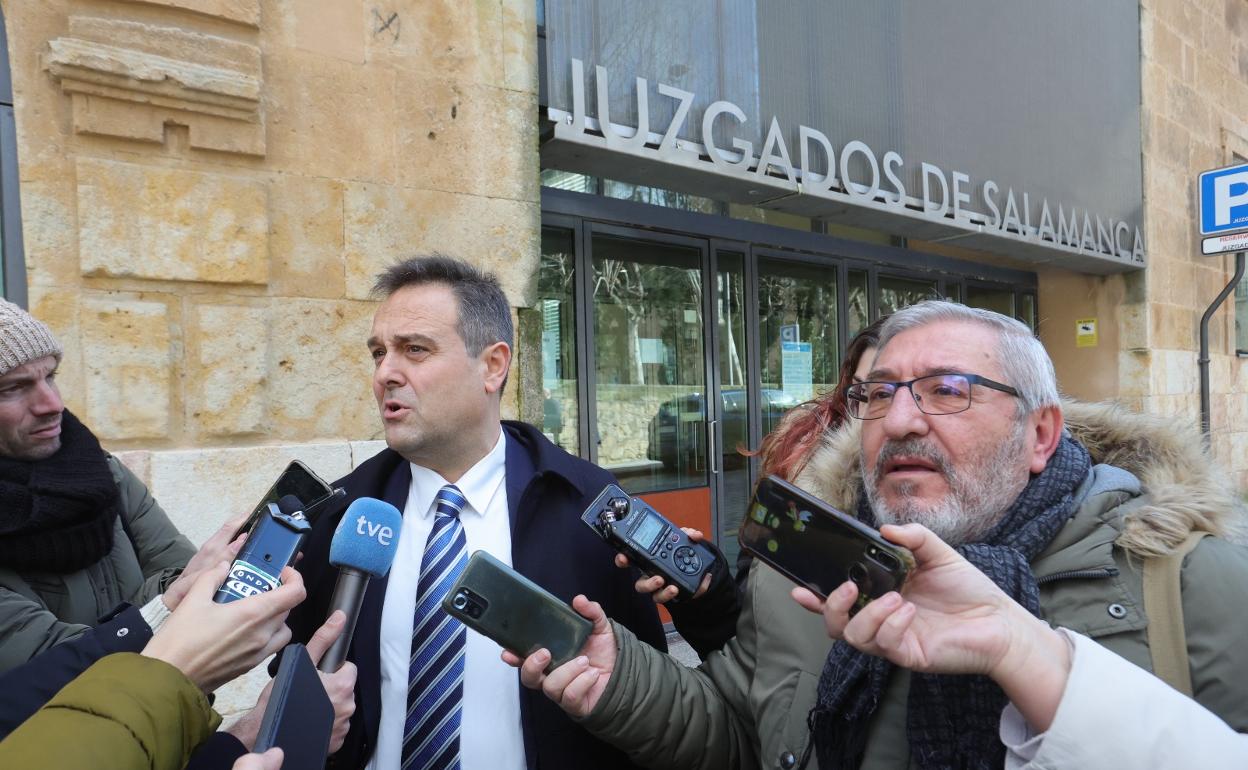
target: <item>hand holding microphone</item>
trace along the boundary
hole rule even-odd
[[[362,497],[352,502],[340,520],[330,545],[329,563],[339,568],[339,576],[329,608],[329,614],[339,609],[346,614],[346,624],[342,633],[321,658],[317,669],[323,672],[333,673],[342,665],[351,642],[368,581],[372,578],[386,576],[394,559],[403,517],[398,509],[386,502],[372,498]]]
[[[349,727],[349,720],[354,711],[355,666],[344,663],[358,617],[368,579],[386,575],[395,556],[402,517],[394,506],[374,498],[360,498],[351,503],[340,520],[330,544],[329,563],[339,568],[340,573],[325,622],[307,643],[308,655],[321,673],[321,681],[334,708],[335,720],[328,747],[331,754],[340,747]],[[271,682],[261,694],[253,711],[227,729],[250,749],[253,745],[273,687]]]

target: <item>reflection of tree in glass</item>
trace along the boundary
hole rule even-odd
[[[667,354],[665,364],[660,371],[658,384],[678,383],[692,372],[700,372],[702,357],[700,333],[702,321],[701,302],[701,273],[695,270],[609,258],[595,259],[594,277],[596,356],[601,382],[648,384],[641,339],[659,339],[665,345]],[[685,312],[693,310],[699,335],[692,341],[680,333],[686,324]],[[616,332],[622,313],[625,326],[623,338]]]
[[[549,252],[544,249],[541,258],[538,279],[538,298],[560,300],[571,297],[573,292],[573,275],[574,271],[573,254],[562,251]]]
[[[677,191],[604,179],[604,193],[607,197],[628,200],[680,210],[714,214],[722,213],[722,206],[712,199]]]
[[[542,252],[538,280],[538,305],[542,312],[543,333],[541,341],[543,347],[550,345],[553,350],[544,350],[539,354],[543,365],[543,381],[549,385],[555,380],[574,379],[576,370],[575,323],[573,311],[574,265],[570,231],[545,228],[542,237]]]
[[[884,276],[880,276],[878,280],[879,288],[879,307],[881,315],[887,315],[908,306],[927,299],[939,299],[935,282],[910,280]]]
[[[870,323],[868,296],[868,288],[865,282],[865,273],[863,277],[863,282],[859,283],[855,282],[851,272],[851,280],[848,287],[848,312],[847,317],[850,321],[847,336],[851,339]]]
[[[599,2],[587,3],[583,0],[563,0],[569,5],[575,5],[574,16],[589,16],[593,19],[592,44],[598,48],[591,54],[595,64],[602,64],[610,74],[610,114],[613,123],[636,126],[637,116],[634,73],[650,80],[649,118],[651,131],[661,133],[671,120],[677,101],[657,94],[657,83],[661,82],[694,92],[706,100],[713,98],[735,99],[747,108],[751,103],[739,101],[745,94],[725,92],[722,81],[723,64],[719,61],[724,44],[707,44],[708,31],[744,23],[752,27],[751,21],[724,19],[729,10],[721,7],[721,2],[666,4]],[[700,106],[689,118],[679,136],[692,140],[700,123]],[[596,106],[596,87],[588,85],[587,94]],[[592,70],[586,74],[592,80]]]
[[[745,370],[737,340],[737,334],[744,338],[744,279],[735,273],[721,271],[718,277],[719,285],[719,319],[721,346],[721,366],[725,367],[721,375],[721,386],[745,386]]]
[[[759,298],[764,350],[762,365],[764,387],[779,388],[782,384],[781,326],[797,324],[801,341],[811,343],[811,373],[816,393],[821,391],[820,385],[830,386],[836,382],[839,365],[839,340],[837,326],[837,304],[835,274],[824,269],[822,278],[761,273],[759,279]]]

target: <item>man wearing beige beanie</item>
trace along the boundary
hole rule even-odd
[[[0,673],[63,641],[77,637],[125,603],[142,608],[145,621],[158,622],[183,594],[183,569],[190,578],[201,561],[191,543],[181,535],[141,482],[101,446],[92,432],[64,407],[55,379],[63,348],[48,328],[17,305],[0,299]]]

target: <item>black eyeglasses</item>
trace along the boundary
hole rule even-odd
[[[924,376],[903,382],[870,381],[853,384],[847,390],[847,411],[853,417],[864,420],[878,419],[886,415],[895,394],[900,388],[908,388],[919,410],[928,415],[946,415],[966,411],[972,404],[972,386],[980,385],[1018,397],[1019,393],[1014,387],[974,374],[949,373]]]

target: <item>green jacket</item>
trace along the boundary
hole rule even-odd
[[[108,461],[121,495],[122,512],[116,523],[112,551],[92,565],[72,573],[21,573],[0,567],[0,672],[10,670],[53,645],[79,635],[124,601],[139,607],[160,594],[194,554],[196,549],[173,525],[142,482],[119,461],[109,455]]]
[[[639,644],[617,624],[620,655],[603,698],[584,722],[592,732],[629,751],[637,763],[656,768],[783,768],[797,765],[810,740],[806,722],[830,645],[821,617],[806,612],[788,597],[792,584],[765,565],[755,564],[735,639],[693,670]],[[1147,619],[1142,603],[1141,556],[1173,549],[1193,528],[1223,534],[1235,509],[1234,494],[1212,467],[1195,436],[1179,435],[1161,421],[1097,405],[1067,404],[1067,426],[1089,449],[1096,463],[1112,458],[1116,465],[1097,464],[1079,490],[1077,512],[1032,566],[1040,584],[1043,617],[1089,636],[1134,663],[1151,669],[1146,637]],[[1248,633],[1248,550],[1211,536],[1188,555],[1182,571],[1183,607],[1195,697],[1239,731],[1248,731],[1248,646],[1241,641]],[[858,480],[856,427],[830,437],[803,473],[798,484],[841,507],[850,509]],[[863,768],[907,768],[910,764],[904,725],[909,674],[899,670],[891,679],[870,728]]]
[[[0,743],[0,767],[57,770],[132,770],[136,768],[175,770],[185,767],[193,750],[213,733],[222,719],[211,708],[204,693],[174,666],[134,653],[119,653],[102,658],[71,682],[37,712]]]

